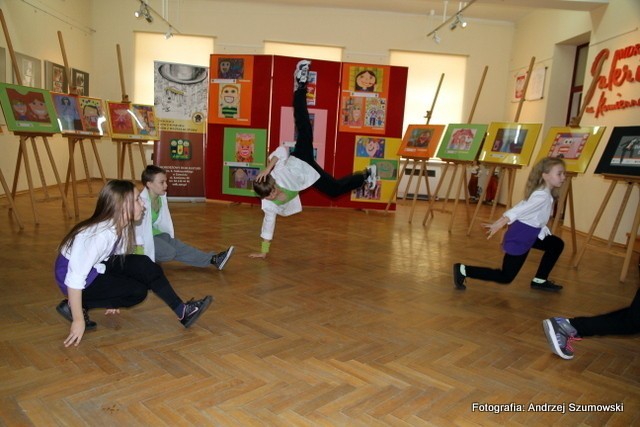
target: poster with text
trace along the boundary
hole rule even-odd
[[[389,85],[390,67],[386,66],[344,63],[342,71],[342,82],[340,102],[339,131],[361,133],[384,134],[387,120],[387,102],[389,94]]]
[[[309,114],[313,130],[313,139],[314,159],[323,169],[325,166],[326,138],[327,130],[327,110],[310,108]],[[297,138],[297,130],[295,126],[292,107],[282,107],[280,123],[280,145],[285,146],[291,154],[295,146]]]
[[[222,192],[226,194],[255,197],[255,193],[253,190],[253,181],[260,171],[265,167],[267,144],[267,133],[265,129],[234,128],[226,128],[224,131]]]
[[[209,82],[209,123],[214,123],[236,125],[251,125],[251,120],[253,65],[254,59],[252,55],[211,55],[210,63],[211,75]]]
[[[372,165],[376,166],[378,178],[377,184],[375,190],[370,190],[366,185],[352,192],[351,201],[386,203],[391,199],[398,177],[399,162],[400,158],[397,154],[402,140],[399,138],[390,138],[375,136],[356,136],[353,172],[363,171],[366,168]]]

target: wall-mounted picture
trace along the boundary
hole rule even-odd
[[[398,153],[399,156],[409,158],[416,158],[427,159],[433,157],[445,127],[444,125],[409,125],[405,133],[400,147]]]
[[[45,88],[53,92],[64,93],[68,93],[68,83],[65,68],[63,65],[57,64],[49,61],[45,61]]]
[[[499,122],[494,122],[490,124],[483,146],[480,153],[479,160],[488,163],[496,163],[508,165],[513,165],[524,166],[528,165],[542,125],[540,124],[530,124]]]
[[[222,192],[226,194],[255,197],[252,182],[260,171],[265,165],[266,160],[267,138],[266,130],[262,129],[236,128],[225,128],[224,132],[223,153],[223,185]]]
[[[567,172],[580,173],[585,172],[598,145],[603,135],[606,128],[601,126],[596,126],[592,127],[553,127],[549,129],[538,155],[535,163],[545,157],[559,157],[563,158],[566,165]]]
[[[449,124],[447,128],[436,155],[435,156],[443,160],[474,161],[477,156],[485,136],[488,126],[483,124]]]
[[[210,61],[211,79],[208,80],[209,84],[208,91],[209,95],[208,118],[209,123],[247,126],[251,124],[252,97],[253,87],[253,71],[254,57],[250,55],[211,55]]]
[[[56,113],[52,98],[50,92],[42,89],[21,86],[4,83],[0,83],[0,104],[2,107],[8,129],[13,132],[30,133],[44,133],[51,134],[60,132],[58,125]]]
[[[390,199],[395,187],[398,178],[399,156],[396,154],[401,143],[400,138],[373,137],[371,136],[356,136],[355,150],[353,171],[361,171],[371,165],[375,165],[377,169],[378,182],[376,188],[372,190],[365,186],[353,191],[351,197],[351,201],[376,202],[386,202]]]
[[[20,83],[12,69],[13,83],[19,85],[37,88],[42,88],[42,80],[41,61],[36,58],[16,52],[15,55],[17,64],[20,74],[21,81]]]
[[[89,73],[73,68],[71,70],[71,80],[72,92],[78,95],[85,96],[89,96]]]
[[[386,66],[363,64],[354,64],[344,63],[342,71],[342,79],[339,130],[343,132],[349,132],[383,134],[387,123],[387,102],[389,95],[389,85],[390,67]]]
[[[632,126],[628,127],[615,127],[612,132],[604,151],[596,168],[595,173],[607,175],[612,175],[631,176],[636,177],[640,176],[640,126]]]
[[[117,140],[159,140],[159,134],[156,115],[154,106],[150,105],[115,102],[107,101],[107,106],[108,120],[111,130],[111,138]]]

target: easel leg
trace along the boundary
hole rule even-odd
[[[504,168],[502,168],[499,174],[495,197],[493,201],[492,206],[490,213],[489,220],[492,221],[501,191],[505,176],[505,172]]]
[[[103,185],[106,185],[106,178],[102,164],[100,159],[95,140],[92,138],[90,139],[92,146],[92,147],[96,160],[103,183]]]
[[[419,189],[423,176],[427,179],[427,197],[431,198],[428,186],[428,177],[426,177],[426,161],[422,160],[420,162],[420,173],[417,180],[412,202],[412,205],[409,218],[409,223],[411,223],[415,209],[419,191]]]
[[[427,210],[423,219],[422,225],[425,225],[428,217],[433,218],[433,208],[435,201],[435,197],[429,197],[429,202]],[[434,194],[438,194],[441,186],[447,173],[450,164],[447,163],[442,173]],[[427,175],[427,188],[429,188],[428,179]],[[455,168],[454,170],[454,179],[455,177]],[[427,192],[430,193],[430,191]],[[446,199],[445,202],[446,204]]]
[[[85,177],[87,182],[88,188],[90,194],[93,194],[93,191],[91,183],[90,175],[86,154],[82,140],[79,140],[79,145],[85,173]]]
[[[576,234],[574,208],[572,190],[572,184],[570,183],[568,191],[569,195],[569,202],[570,214],[571,228],[572,242],[573,248],[572,255],[575,255],[577,251],[577,245]]]
[[[30,167],[28,156],[26,150],[26,141],[27,137],[20,136],[20,151],[23,155],[21,157],[19,152],[18,160],[19,159],[23,158],[25,165],[25,169],[27,177],[29,192],[35,224],[39,224],[39,219],[35,207],[36,203],[31,172]],[[16,171],[13,188],[14,195],[17,184],[19,170],[19,166]]]
[[[385,213],[387,213],[394,199],[397,194],[400,183],[401,178],[403,177],[408,163],[409,162],[405,161],[398,176],[394,189],[385,208]]]
[[[39,154],[35,140],[35,137],[30,137],[32,147],[36,164],[40,178],[44,195],[45,200],[51,199],[50,197],[47,186]]]
[[[633,253],[634,246],[640,224],[640,199],[638,205],[636,209],[636,213],[632,227],[627,244],[627,248],[620,278],[620,282],[624,282],[626,279],[631,260]]]
[[[130,142],[128,145],[127,143],[127,153],[129,158],[129,162],[131,177],[132,180],[134,180],[137,178],[135,177],[134,162],[132,152],[132,147]]]
[[[139,149],[141,157],[143,168],[143,169],[146,168],[147,164],[147,163],[144,151],[144,146],[142,141],[141,140],[138,144]]]
[[[0,169],[0,180],[6,196],[8,200],[10,205],[10,209],[11,209],[20,229],[24,229],[24,227],[20,217],[18,211],[11,193],[4,176]]]
[[[411,161],[412,165],[411,173],[409,175],[409,179],[405,188],[405,190],[403,196],[402,195],[403,200],[406,200],[414,178],[414,173],[416,166],[416,161],[412,159],[407,159],[407,162]]]
[[[465,185],[466,177],[466,169],[464,164],[456,165],[456,170],[458,167],[462,169],[459,182],[458,188],[456,194],[452,211],[449,225],[448,232],[451,233],[457,208],[459,201],[460,195]],[[466,194],[465,197],[466,200]]]
[[[123,179],[124,171],[125,160],[126,148],[126,142],[122,141],[118,141],[117,143],[118,149],[118,179],[122,180]]]
[[[62,200],[65,211],[67,212],[68,218],[72,218],[71,212],[69,208],[62,184],[49,144],[46,136],[42,136],[43,140],[52,168]]]
[[[477,205],[472,218],[467,232],[467,236],[470,235],[472,228],[476,218],[477,218],[480,208],[486,198],[487,188],[485,188],[482,192],[479,200],[478,201]],[[494,173],[496,166],[492,166],[489,173],[488,178],[487,185],[484,186],[487,187],[490,180]]]
[[[574,268],[577,268],[579,264],[594,233],[599,221],[614,190],[618,180],[613,180],[597,213],[595,217],[586,239],[580,252],[574,263]]]
[[[70,137],[68,141],[69,161],[67,175],[67,183],[71,177],[72,194],[75,214],[76,218],[79,217],[79,207],[77,186],[75,170],[74,153],[75,144],[77,140]],[[66,188],[65,191],[66,194]]]
[[[634,187],[634,183],[627,183],[627,187],[623,198],[622,203],[617,215],[607,243],[607,248],[611,248],[615,235],[618,229],[624,212],[628,203],[629,198],[631,194],[631,192]]]

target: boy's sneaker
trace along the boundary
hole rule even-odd
[[[296,83],[296,89],[306,85],[308,78],[311,61],[307,60],[302,60],[297,63],[294,76]]]
[[[558,292],[563,289],[563,286],[555,284],[555,283],[549,280],[544,281],[546,282],[538,283],[534,281],[531,282],[531,288],[534,289],[553,292]]]
[[[550,347],[553,353],[557,354],[564,359],[572,359],[574,355],[574,351],[571,345],[571,342],[581,340],[581,338],[577,337],[577,331],[566,318],[556,317],[543,320],[542,325]]]
[[[368,188],[370,191],[374,191],[376,189],[377,185],[378,176],[377,175],[377,166],[372,164],[367,167],[367,174],[366,181],[368,184]]]
[[[228,249],[212,256],[211,260],[211,264],[213,264],[218,270],[222,270],[234,251],[234,246],[230,246]]]
[[[70,322],[73,322],[73,318],[71,310],[67,299],[63,299],[56,308],[56,311],[67,320]],[[92,321],[89,317],[87,310],[83,308],[83,314],[85,322],[85,330],[92,330],[96,329],[97,325],[96,321]]]
[[[193,300],[193,298],[184,304],[184,312],[183,317],[179,320],[184,326],[185,328],[189,328],[200,316],[209,306],[212,301],[212,296],[207,296],[200,300]]]
[[[454,284],[457,290],[465,290],[466,288],[465,284],[466,276],[462,274],[461,269],[461,263],[457,263],[453,264],[453,274]]]

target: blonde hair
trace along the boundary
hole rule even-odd
[[[554,157],[546,157],[541,160],[534,166],[529,175],[525,189],[525,199],[528,199],[533,192],[543,187],[545,183],[543,176],[544,173],[549,173],[554,166],[560,165],[565,169],[565,163],[562,158]],[[552,188],[551,193],[554,198],[558,197],[559,188]]]

